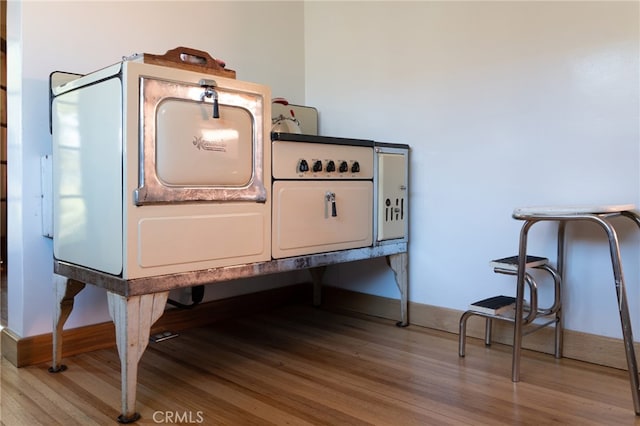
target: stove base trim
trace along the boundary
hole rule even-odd
[[[54,273],[82,282],[89,283],[106,290],[126,297],[170,290],[181,288],[227,281],[239,278],[244,278],[310,268],[386,256],[406,252],[408,244],[404,241],[398,243],[300,256],[272,260],[265,262],[260,262],[186,272],[129,279],[125,279],[60,260],[54,260]]]

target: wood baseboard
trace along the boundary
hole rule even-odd
[[[270,309],[289,303],[308,303],[311,299],[311,287],[307,283],[204,303],[188,310],[168,309],[152,328],[152,334],[168,330],[177,332],[187,329],[206,325],[219,321]],[[566,330],[564,337],[564,357],[625,370],[627,369],[623,340]],[[389,319],[400,319],[400,300],[376,296],[325,286],[323,290],[323,307],[346,310]],[[4,327],[1,337],[2,355],[13,364],[19,367],[52,361],[52,333],[24,338],[20,338]],[[113,323],[107,322],[63,331],[63,357],[115,346],[115,333]],[[410,324],[457,334],[462,311],[409,302],[409,320]],[[553,354],[553,328],[546,328],[525,337],[523,343],[523,348],[546,353]],[[512,327],[508,324],[496,321],[493,331],[493,342],[512,345]],[[484,319],[473,317],[468,320],[467,331],[468,338],[484,339]]]
[[[179,309],[169,308],[152,327],[151,335],[168,330],[175,332],[206,325],[216,322],[274,308],[289,303],[300,303],[311,300],[312,294],[310,286],[299,284],[200,304],[190,309]],[[20,367],[48,362],[52,360],[52,333],[20,338],[4,327],[1,338],[2,355],[15,366]],[[106,322],[63,331],[63,358],[74,355],[115,346],[115,328],[112,322]]]
[[[619,369],[627,370],[626,358],[623,340],[569,330],[564,330],[563,356],[569,358]],[[389,319],[400,319],[400,305],[399,300],[369,295],[326,286],[323,290],[323,305],[327,307],[347,310]],[[459,335],[459,321],[463,311],[410,302],[408,310],[410,324],[439,330]],[[550,354],[554,354],[554,331],[552,327],[547,327],[524,337],[523,348]],[[511,346],[513,341],[513,327],[505,322],[495,321],[492,336],[494,342]],[[479,317],[470,317],[467,323],[467,338],[484,339],[484,319]],[[640,352],[640,345],[636,344],[636,351]]]

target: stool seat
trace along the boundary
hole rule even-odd
[[[619,213],[625,211],[631,211],[636,209],[635,204],[619,204],[617,205],[578,205],[556,206],[542,206],[524,207],[516,208],[513,212],[513,217],[517,219],[537,217],[540,216],[565,216],[591,214],[604,214]]]

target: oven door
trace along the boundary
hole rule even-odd
[[[373,187],[371,181],[328,181],[276,181],[273,185],[273,196],[272,257],[277,258],[372,246]]]
[[[266,202],[266,192],[263,180],[264,172],[263,110],[265,101],[261,94],[214,86],[203,87],[191,84],[146,77],[140,77],[141,124],[139,186],[134,195],[136,205],[199,201],[241,201]],[[214,117],[214,107],[210,89],[215,90],[219,113]]]

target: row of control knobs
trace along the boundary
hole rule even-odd
[[[311,168],[306,160],[302,159],[298,165],[298,172],[307,172],[311,170],[316,173],[323,171],[323,166],[322,161],[318,160],[314,161]],[[346,161],[341,161],[338,170],[341,173],[348,173],[350,168],[351,173],[356,173],[360,172],[360,164],[356,161],[352,162],[351,169]],[[326,172],[336,172],[336,165],[334,161],[330,159],[327,163],[325,168]]]

